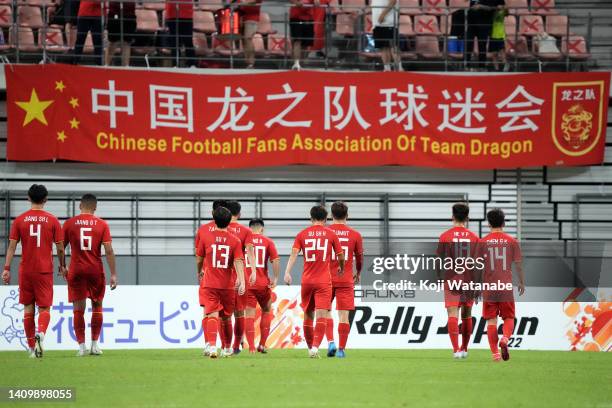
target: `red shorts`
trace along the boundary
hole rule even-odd
[[[332,302],[335,297],[336,301],[336,310],[355,310],[354,295],[354,290],[352,286],[332,286]]]
[[[26,305],[35,304],[40,307],[48,307],[52,306],[53,300],[53,272],[43,273],[25,273],[19,272],[19,303]]]
[[[255,287],[248,290],[247,307],[250,308],[256,308],[258,303],[262,308],[268,306],[272,297],[272,290],[267,287]]]
[[[236,300],[236,293],[235,289],[223,289],[200,287],[199,290],[199,298],[200,304],[205,310],[205,314],[210,314],[216,312],[220,312],[221,315],[230,316],[233,314]]]
[[[468,294],[462,292],[456,293],[458,292],[454,292],[444,289],[444,296],[445,308],[454,307],[473,307],[474,301],[473,297]]]
[[[302,284],[301,289],[301,306],[304,311],[313,311],[318,309],[327,310],[331,310],[332,292],[332,288],[331,284]]]
[[[95,302],[100,302],[104,299],[106,283],[104,274],[94,273],[69,273],[67,278],[68,284],[68,298],[70,302],[72,302],[89,298]]]
[[[242,295],[238,295],[238,293],[236,290],[235,311],[242,312],[246,309],[248,301],[248,290],[245,290],[245,293]]]
[[[483,303],[483,318],[487,320],[489,319],[493,319],[499,316],[503,319],[515,319],[515,305],[514,301],[493,302],[485,301]]]

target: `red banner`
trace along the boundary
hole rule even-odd
[[[223,75],[94,68],[58,65],[14,65],[6,67],[8,126],[8,159],[19,161],[69,160],[87,162],[201,168],[227,168],[305,164],[341,166],[408,165],[476,169],[599,164],[603,161],[610,77],[609,73],[542,73],[506,75],[457,75],[401,73],[282,72],[239,75]]]

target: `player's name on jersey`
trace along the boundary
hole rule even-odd
[[[75,225],[84,226],[93,226],[97,225],[98,221],[99,220],[91,219],[76,219],[75,221]]]
[[[382,280],[374,280],[372,286],[376,290],[384,290],[399,291],[408,290],[412,291],[416,290],[434,292],[444,292],[445,281],[441,279],[436,281],[426,280],[419,280],[418,282],[406,280],[401,280],[397,282],[385,282]],[[449,290],[478,291],[512,291],[513,287],[512,283],[503,282],[499,280],[495,282],[479,282],[455,280],[445,280]]]
[[[24,222],[48,222],[48,217],[46,216],[25,216],[24,218]]]

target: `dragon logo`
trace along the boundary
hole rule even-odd
[[[583,106],[579,104],[576,104],[571,107],[568,110],[562,117],[561,129],[563,133],[563,137],[570,147],[576,150],[580,149],[589,138],[593,127],[593,114],[585,110]]]
[[[4,338],[6,342],[10,344],[15,341],[21,344],[22,347],[27,350],[27,340],[25,334],[23,320],[23,306],[19,302],[19,294],[18,290],[10,290],[9,294],[6,298],[2,300],[0,312],[0,338]]]

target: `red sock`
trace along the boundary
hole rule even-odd
[[[315,324],[314,333],[312,346],[318,348],[320,345],[325,335],[327,322],[327,318],[317,318]]]
[[[468,350],[468,347],[473,327],[473,321],[471,317],[470,318],[466,318],[462,319],[461,330],[462,337],[462,341],[461,350],[466,351]]]
[[[217,336],[219,324],[219,319],[216,317],[207,317],[206,320],[206,329],[205,331],[206,341],[210,346],[216,347],[217,340]]]
[[[326,337],[329,343],[334,341],[334,325],[333,318],[329,318],[327,319],[326,332]]]
[[[303,322],[303,328],[305,340],[308,348],[309,350],[312,346],[314,333],[313,325],[313,321],[311,319],[305,318]]]
[[[260,343],[259,341],[260,346],[261,346],[265,347],[268,336],[269,336],[271,320],[272,320],[272,313],[270,312],[264,312],[261,317],[260,324]]]
[[[503,336],[509,339],[512,336],[514,328],[514,321],[513,317],[508,319],[504,319],[503,329]]]
[[[339,323],[338,325],[339,341],[339,349],[344,350],[346,346],[347,341],[350,330],[350,327],[348,323]]]
[[[236,317],[235,319],[234,334],[234,339],[233,348],[236,349],[240,348],[241,342],[242,342],[242,338],[244,334],[244,330],[245,320],[244,316],[240,316],[242,317]]]
[[[103,321],[103,316],[102,307],[93,307],[91,321],[91,332],[93,341],[98,341],[102,327]]]
[[[206,337],[206,333],[207,319],[208,319],[207,317],[203,317],[202,322],[202,328],[204,340],[205,343],[207,343]]]
[[[73,310],[73,327],[74,331],[78,344],[83,344],[85,341],[85,327],[84,310]]]
[[[457,352],[459,350],[458,343],[459,328],[458,327],[458,318],[456,317],[448,317],[447,325],[448,329],[448,333],[452,344],[453,350],[453,352]]]
[[[224,342],[223,347],[226,348],[231,348],[232,339],[233,331],[233,327],[231,317],[229,318],[221,321],[223,324],[224,338]]]
[[[38,322],[38,327],[37,329],[39,333],[41,333],[45,334],[47,330],[50,320],[50,313],[47,309],[43,311],[39,311]]]
[[[497,354],[499,352],[498,347],[498,334],[497,325],[493,324],[491,324],[487,326],[487,334],[490,348],[493,354]]]
[[[23,319],[25,335],[27,339],[28,347],[32,349],[35,345],[35,329],[34,314],[25,312],[24,315],[24,321]]]
[[[245,320],[245,332],[247,341],[249,345],[249,351],[253,352],[256,350],[255,343],[255,336],[254,317],[246,317]]]

